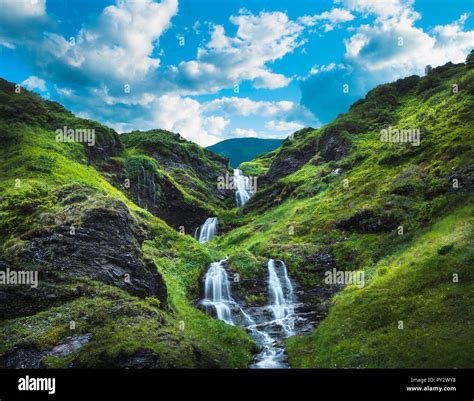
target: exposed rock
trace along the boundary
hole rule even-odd
[[[8,260],[0,261],[0,268],[38,271],[39,284],[37,288],[21,285],[3,287],[0,291],[0,299],[5,301],[0,304],[0,319],[29,315],[55,304],[59,304],[82,295],[80,288],[70,285],[85,280],[93,280],[118,287],[134,295],[141,297],[153,296],[159,299],[163,307],[167,306],[167,292],[165,283],[154,262],[150,260],[144,260],[141,250],[144,234],[130,214],[127,207],[121,202],[113,201],[109,205],[87,208],[83,205],[73,205],[70,214],[80,214],[80,222],[75,225],[75,234],[71,236],[69,224],[29,232],[21,238],[27,242]]]
[[[78,351],[78,350],[92,338],[92,334],[88,333],[87,334],[76,336],[71,336],[64,339],[58,344],[50,351],[49,350],[48,355],[55,356],[66,356]]]
[[[359,233],[369,233],[388,232],[396,228],[399,223],[395,215],[391,214],[390,212],[378,213],[372,210],[363,210],[344,220],[337,223],[336,225],[339,229],[351,231],[355,231]]]
[[[35,347],[27,347],[23,348],[18,348],[7,354],[0,357],[0,368],[5,369],[35,369],[42,368],[41,359],[44,355],[44,353]]]

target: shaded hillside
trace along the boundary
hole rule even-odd
[[[124,179],[133,177],[130,167],[152,166],[155,172],[174,178],[166,169],[165,163],[126,149],[114,131],[95,122],[77,118],[58,104],[46,101],[24,89],[16,94],[14,85],[1,80],[0,96],[0,270],[5,271],[38,273],[38,285],[1,285],[0,290],[0,367],[195,367],[248,367],[254,345],[244,331],[211,318],[191,305],[200,292],[199,279],[214,256],[188,235],[181,235],[164,222],[133,202],[133,185],[127,190]],[[76,142],[57,142],[55,130],[66,126],[76,128],[93,127],[97,135],[97,148]],[[212,168],[225,168],[225,161],[210,154],[217,162]],[[198,202],[190,195],[183,204],[190,207]],[[176,185],[181,194],[186,194],[186,184]],[[156,176],[157,188],[163,184]]]
[[[374,89],[333,122],[317,130],[303,130],[295,133],[293,140],[287,139],[278,150],[245,164],[246,171],[260,172],[259,191],[244,207],[244,214],[223,217],[223,226],[227,223],[235,227],[215,245],[222,250],[247,252],[258,258],[279,258],[285,261],[291,275],[308,291],[330,289],[343,290],[332,299],[320,296],[320,304],[331,305],[330,313],[310,336],[291,337],[287,342],[290,364],[297,367],[474,367],[471,353],[474,343],[468,326],[474,318],[471,302],[474,291],[472,266],[474,261],[472,188],[474,169],[474,81],[473,54],[465,64],[448,64],[434,69],[425,77],[412,76]],[[342,271],[364,271],[365,287],[325,284],[325,273],[335,268]],[[390,129],[420,130],[420,142],[383,142],[380,136]],[[243,270],[251,272],[256,263],[247,257]]]
[[[283,140],[279,139],[244,138],[243,138],[233,138],[222,141],[206,148],[229,159],[231,167],[236,168],[242,163],[252,160],[257,156],[263,153],[271,152],[280,146]]]
[[[226,175],[228,160],[223,157],[204,149],[192,142],[186,140],[178,134],[162,130],[153,130],[144,132],[136,131],[121,135],[120,138],[126,150],[120,158],[116,158],[124,167],[130,180],[130,190],[133,200],[140,206],[146,208],[156,215],[162,218],[175,228],[184,227],[187,232],[192,232],[205,221],[208,216],[217,214],[216,209],[224,207],[229,194],[217,188],[218,177]]]

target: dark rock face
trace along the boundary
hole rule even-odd
[[[348,140],[350,134],[344,128],[337,125],[333,125],[326,128],[320,137],[319,136],[318,146],[321,156],[325,162],[331,161],[335,161],[339,160],[345,156],[349,153],[350,143],[349,138]]]
[[[7,354],[0,357],[0,369],[35,369],[42,368],[41,360],[45,353],[34,347],[29,347],[27,348],[18,348],[11,352]]]
[[[359,233],[369,233],[388,232],[396,228],[399,223],[397,218],[393,214],[387,213],[378,213],[372,210],[363,210],[344,220],[337,223],[336,227],[343,230],[351,231],[355,231]]]
[[[45,356],[66,356],[76,352],[93,337],[88,332],[87,334],[76,336],[71,336],[64,339],[51,350],[40,350],[35,347],[19,347],[7,354],[0,356],[0,368],[15,369],[37,369],[44,368],[41,361]]]
[[[266,174],[261,179],[261,185],[270,185],[274,183],[279,179],[291,174],[299,169],[311,159],[317,152],[317,142],[315,138],[303,146],[296,148],[282,149],[276,158],[275,158]]]
[[[326,127],[322,129],[320,135],[307,139],[303,137],[301,143],[297,146],[290,146],[290,142],[286,142],[270,166],[270,168],[262,179],[262,185],[270,185],[278,181],[279,179],[291,174],[299,169],[319,153],[321,162],[335,161],[339,160],[348,154],[350,147],[349,130],[356,132],[356,127],[346,123]],[[307,135],[307,132],[303,132],[302,135]]]
[[[181,227],[184,227],[186,233],[192,232],[205,221],[210,214],[209,210],[196,204],[190,205],[180,190],[166,177],[162,177],[162,179],[155,184],[159,190],[160,195],[158,199],[154,199],[150,191],[144,191],[143,187],[139,189],[136,185],[132,185],[131,189],[137,196],[137,204],[145,208],[155,215],[167,222],[168,224],[177,230]]]
[[[8,267],[12,270],[27,270],[38,271],[38,288],[21,285],[4,286],[0,290],[0,299],[4,301],[0,305],[0,319],[29,315],[50,306],[81,296],[83,292],[79,284],[84,280],[91,280],[118,287],[136,296],[143,297],[153,296],[159,299],[164,307],[167,303],[167,293],[166,286],[153,261],[142,259],[141,244],[144,239],[144,235],[124,204],[119,201],[107,206],[82,210],[80,223],[75,225],[75,234],[71,234],[69,224],[64,224],[53,228],[30,232],[22,237],[27,243],[17,252],[16,256],[0,262],[0,268],[4,269]],[[80,207],[76,205],[70,208]]]

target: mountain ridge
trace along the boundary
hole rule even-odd
[[[270,138],[231,138],[219,142],[205,148],[228,158],[230,163],[231,167],[237,168],[240,164],[251,160],[261,154],[273,151],[280,146],[284,139]]]

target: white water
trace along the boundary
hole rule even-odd
[[[207,242],[213,238],[217,233],[217,229],[218,221],[217,217],[209,217],[205,222],[205,223],[200,227],[199,232],[198,242],[203,243]]]
[[[232,299],[228,275],[225,269],[227,258],[218,262],[211,263],[205,277],[205,299],[201,301],[208,312],[212,312],[219,319],[231,325],[238,324],[246,328],[254,339],[262,348],[261,352],[256,356],[255,361],[250,368],[288,368],[284,348],[277,342],[295,333],[293,323],[295,319],[293,286],[288,276],[285,264],[281,261],[269,260],[267,265],[268,271],[268,283],[269,302],[266,307],[257,308],[258,319],[253,317]],[[258,309],[264,310],[259,313]]]
[[[249,178],[243,175],[242,171],[238,169],[233,169],[233,178],[236,189],[236,193],[235,194],[237,207],[241,207],[249,200],[253,193],[251,187]]]
[[[211,263],[209,268],[205,276],[205,297],[202,303],[206,308],[206,310],[212,309],[215,313],[218,319],[222,320],[229,324],[234,325],[231,310],[231,305],[234,303],[231,297],[230,286],[227,273],[223,266],[227,259],[225,259],[218,262]]]
[[[293,335],[294,314],[293,291],[293,287],[288,277],[286,265],[280,260],[281,268],[279,269],[276,266],[275,260],[271,259],[268,262],[268,268],[269,278],[268,282],[270,303],[270,309],[272,310],[275,321],[280,325],[288,336]],[[276,271],[279,270],[279,275]]]

